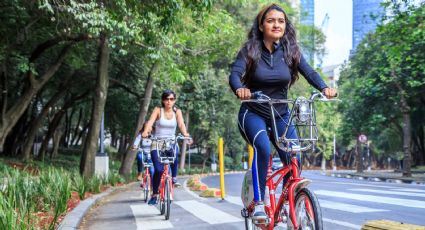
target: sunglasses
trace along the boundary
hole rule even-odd
[[[173,98],[168,98],[162,99],[165,101],[174,101],[175,100],[174,96]]]

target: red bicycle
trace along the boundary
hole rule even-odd
[[[300,176],[300,166],[297,159],[297,154],[310,149],[318,138],[315,115],[314,101],[318,99],[322,101],[332,101],[336,99],[327,99],[320,93],[313,93],[309,100],[299,96],[296,100],[278,99],[272,99],[260,92],[255,92],[252,100],[244,100],[244,102],[268,103],[270,107],[272,122],[272,133],[277,146],[284,151],[291,153],[290,163],[284,167],[272,173],[272,155],[270,157],[267,174],[265,194],[265,210],[268,217],[265,221],[259,221],[251,219],[255,204],[253,200],[252,181],[252,175],[248,172],[245,176],[242,191],[242,199],[245,207],[241,210],[241,214],[245,219],[245,225],[246,229],[272,229],[279,223],[287,223],[287,228],[292,230],[322,230],[323,228],[321,209],[316,195],[307,187],[312,181]],[[282,137],[277,137],[274,109],[273,104],[282,103],[292,104],[289,122],[289,124],[294,124],[296,128],[298,139],[287,139],[286,135],[289,129],[288,124]],[[287,181],[278,200],[276,200],[276,189],[286,176]]]
[[[158,155],[159,162],[164,165],[164,169],[161,177],[159,189],[159,200],[158,204],[159,204],[161,216],[165,214],[165,219],[168,220],[170,216],[170,209],[171,203],[173,199],[173,193],[172,178],[169,171],[171,163],[175,162],[177,143],[178,140],[188,140],[192,138],[181,136],[183,135],[179,135],[175,137],[154,137],[150,138],[156,146],[156,148]]]

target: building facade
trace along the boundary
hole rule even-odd
[[[352,34],[352,48],[350,52],[352,54],[354,53],[356,48],[361,41],[367,33],[372,32],[376,29],[377,25],[380,21],[384,12],[384,8],[380,5],[383,0],[353,0],[353,11]]]

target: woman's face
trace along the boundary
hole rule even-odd
[[[163,98],[163,101],[164,107],[168,109],[168,108],[172,108],[174,106],[176,98],[175,97],[173,94],[168,95],[164,100]]]
[[[268,40],[274,42],[279,40],[284,34],[286,26],[285,16],[283,12],[276,10],[270,10],[266,15],[262,24],[259,30],[263,32],[264,40]]]

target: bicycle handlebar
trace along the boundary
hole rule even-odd
[[[183,140],[192,140],[192,137],[186,137],[180,134],[177,135],[173,137],[167,136],[169,137],[163,137],[159,136],[161,137],[150,136],[148,137],[143,139],[149,139],[153,141],[166,141]]]
[[[252,93],[251,94],[251,99],[246,100],[242,100],[242,103],[248,102],[265,103],[277,104],[278,103],[292,103],[297,100],[287,99],[273,99],[266,95],[261,92],[263,91],[257,91]],[[320,92],[313,92],[308,100],[309,101],[311,102],[315,100],[326,102],[331,101],[341,101],[340,99],[332,98],[333,99],[328,99],[325,95]]]

